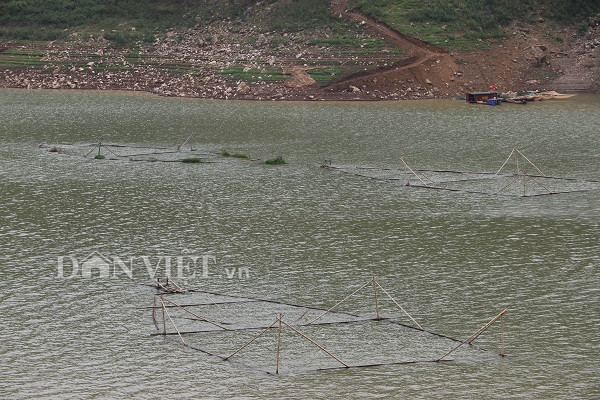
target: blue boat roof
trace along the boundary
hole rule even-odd
[[[495,94],[499,94],[499,92],[495,91],[489,91],[487,92],[469,92],[466,94],[476,95],[480,95]]]

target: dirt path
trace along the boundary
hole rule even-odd
[[[348,0],[332,0],[331,5],[331,9],[334,14],[343,16],[354,20],[360,23],[364,23],[371,32],[383,38],[384,40],[398,48],[414,54],[419,53],[423,55],[432,53],[445,54],[445,50],[408,35],[403,34],[385,24],[355,10],[348,10],[347,7]]]
[[[382,22],[378,21],[355,10],[347,10],[348,0],[331,0],[331,11],[336,15],[340,15],[365,25],[365,29],[375,36],[380,37],[393,46],[406,52],[411,57],[407,60],[392,64],[391,66],[370,71],[360,72],[333,82],[325,88],[334,91],[347,90],[351,87],[369,91],[413,89],[407,86],[425,87],[439,91],[446,90],[450,92],[456,89],[455,85],[451,86],[449,82],[454,82],[453,73],[458,69],[445,50],[410,36],[401,33]]]

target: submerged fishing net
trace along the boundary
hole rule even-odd
[[[163,294],[162,299],[157,296],[153,310],[154,336],[161,336],[166,325],[168,339],[182,343],[187,347],[235,364],[260,370],[267,373],[294,373],[306,371],[407,364],[427,362],[448,361],[455,359],[481,361],[497,358],[497,354],[479,347],[470,345],[463,346],[448,357],[442,357],[463,342],[456,339],[423,329],[407,314],[398,309],[396,301],[380,292],[376,310],[365,312],[363,301],[368,298],[373,309],[373,288],[367,287],[371,292],[361,297],[360,293],[351,301],[340,303],[332,310],[253,298],[224,295],[199,291],[180,294]],[[163,325],[161,301],[165,304],[165,324]],[[358,308],[363,314],[354,313]]]
[[[46,144],[38,146],[41,151],[56,153],[76,157],[129,161],[150,162],[199,162],[204,159],[217,157],[217,154],[203,151],[190,144],[186,141],[182,145],[174,147],[156,147],[137,145],[111,144],[105,143],[79,144],[68,143],[56,144]]]
[[[444,169],[421,169],[413,168],[401,158],[401,167],[388,167],[347,165],[334,165],[327,161],[321,166],[336,172],[376,180],[389,182],[408,187],[468,193],[518,197],[528,197],[575,192],[582,192],[600,189],[600,180],[586,180],[564,177],[547,176],[542,171],[517,149],[513,149],[509,156],[497,172],[475,172]]]

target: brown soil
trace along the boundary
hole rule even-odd
[[[567,92],[600,90],[600,17],[590,21],[590,28],[584,38],[580,37],[571,30],[564,28],[559,31],[542,20],[535,24],[526,27],[515,24],[509,30],[512,37],[500,44],[492,45],[490,50],[448,53],[444,50],[405,35],[358,12],[346,10],[347,0],[332,0],[332,12],[363,23],[370,32],[412,55],[410,59],[387,67],[357,74],[327,85],[326,90],[337,92],[346,90],[356,93],[375,93],[379,95],[406,98],[437,97],[451,97],[468,91],[487,90],[492,84],[499,91],[544,90],[554,89]]]
[[[277,100],[383,100],[437,98],[450,98],[463,95],[465,91],[486,90],[492,85],[504,92],[525,90],[600,91],[600,16],[589,21],[589,31],[582,36],[567,28],[557,28],[542,20],[526,26],[515,24],[507,30],[510,38],[483,51],[449,52],[406,35],[360,13],[346,9],[347,0],[332,0],[331,9],[334,14],[358,23],[369,36],[382,38],[389,49],[377,54],[350,54],[328,53],[326,48],[308,44],[307,38],[299,38],[286,47],[270,47],[268,33],[258,35],[257,43],[248,43],[248,38],[258,34],[250,28],[224,25],[211,31],[193,30],[185,33],[184,41],[175,41],[175,33],[141,50],[143,55],[138,64],[128,65],[127,50],[110,49],[102,38],[85,40],[69,45],[17,45],[0,42],[0,53],[10,49],[43,51],[47,54],[42,60],[48,64],[36,69],[13,68],[4,70],[0,77],[0,87],[50,88],[57,89],[110,89],[142,91],[168,96],[228,99]],[[219,72],[231,66],[240,64],[267,73],[269,68],[279,68],[291,76],[287,81],[242,82],[229,80]],[[321,88],[306,71],[342,65],[346,74]],[[69,67],[70,57],[76,53],[98,53],[100,57],[81,60]],[[184,70],[197,70],[193,73],[177,71],[173,65]],[[219,37],[226,37],[227,41],[219,42]]]

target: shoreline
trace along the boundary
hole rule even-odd
[[[51,92],[64,92],[110,94],[125,96],[135,96],[192,100],[216,101],[239,102],[259,102],[270,103],[274,102],[291,103],[316,103],[320,102],[333,103],[376,103],[380,104],[397,103],[401,102],[406,103],[424,102],[445,101],[453,101],[464,102],[464,99],[454,98],[400,98],[396,99],[376,98],[354,98],[350,99],[339,96],[341,98],[332,98],[335,96],[329,96],[322,98],[293,98],[254,98],[250,97],[238,98],[204,97],[165,95],[145,90],[134,90],[126,88],[110,88],[106,89],[96,88],[59,88],[39,87],[33,88],[6,86],[0,85],[0,90],[36,91]],[[591,91],[587,92],[577,91],[575,92],[564,92],[564,94],[571,94],[579,96],[600,96],[600,92]]]

